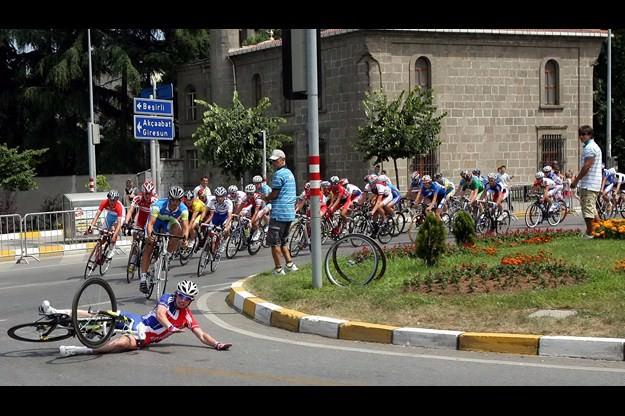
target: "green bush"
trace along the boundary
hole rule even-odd
[[[472,217],[467,213],[463,211],[459,211],[455,216],[454,221],[452,225],[452,231],[454,235],[457,245],[474,244],[476,240],[475,223]]]
[[[111,188],[110,184],[109,184],[106,176],[104,175],[96,175],[96,182],[95,184],[97,193],[98,192],[105,192],[110,190]],[[88,181],[86,185],[85,183],[85,187],[88,191],[89,187],[89,184]]]
[[[422,258],[428,266],[432,266],[436,264],[441,256],[446,251],[446,238],[447,238],[445,226],[443,224],[435,215],[430,213],[427,216],[424,223],[420,228],[416,240],[416,253],[417,257]]]

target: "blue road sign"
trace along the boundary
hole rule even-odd
[[[162,85],[157,87],[156,95],[157,96],[153,98],[162,99],[174,99],[173,90],[173,83]],[[153,95],[153,91],[152,87],[148,87],[142,89],[138,97],[148,98]]]
[[[138,139],[174,140],[174,122],[173,117],[164,117],[152,116],[134,115],[134,137]]]
[[[135,96],[134,101],[134,106],[133,104],[135,114],[147,114],[165,116],[173,116],[173,101],[167,100],[136,98]]]

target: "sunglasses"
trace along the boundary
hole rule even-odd
[[[190,296],[188,296],[179,292],[176,292],[176,295],[180,297],[181,299],[185,301],[189,301],[189,302],[194,300],[194,297]]]

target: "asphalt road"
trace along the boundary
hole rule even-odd
[[[625,362],[615,362],[428,349],[330,339],[308,334],[293,333],[257,323],[236,312],[224,302],[230,283],[256,272],[271,269],[272,263],[268,249],[253,257],[240,253],[235,259],[223,261],[215,273],[205,275],[199,279],[201,294],[191,307],[202,327],[219,340],[235,344],[230,351],[222,352],[205,347],[191,332],[174,335],[162,342],[140,351],[109,355],[60,357],[57,346],[64,344],[79,345],[76,338],[52,343],[25,343],[10,339],[5,332],[11,326],[37,319],[37,306],[46,298],[56,307],[69,307],[75,290],[81,283],[87,255],[78,255],[44,259],[40,263],[0,265],[0,385],[250,385],[349,386],[372,385],[625,385]],[[127,284],[125,276],[126,257],[117,256],[105,278],[113,286],[120,308],[143,314],[153,307],[154,302],[146,299],[138,292],[137,283]],[[177,281],[190,277],[196,280],[197,257],[187,265],[174,267],[170,274],[172,289]],[[567,227],[581,227],[580,217],[573,217],[565,222]],[[297,257],[299,263],[309,262],[309,255]]]

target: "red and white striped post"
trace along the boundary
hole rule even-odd
[[[321,190],[320,185],[321,181],[320,168],[319,145],[318,118],[317,40],[316,29],[306,29],[307,61],[306,65],[307,79],[307,100],[309,165],[309,177],[311,192],[311,249],[312,271],[312,284],[313,288],[322,288],[321,267],[321,229],[320,206]]]
[[[89,179],[89,192],[92,192],[92,194],[95,190],[95,184],[94,179],[95,178],[91,177]]]

